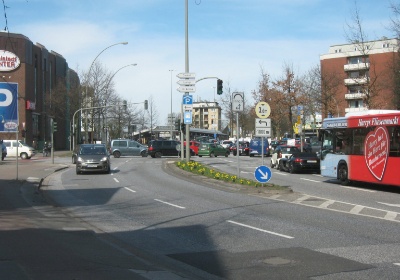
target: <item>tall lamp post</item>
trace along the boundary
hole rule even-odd
[[[137,66],[137,63],[132,63],[134,64],[129,64],[121,67],[117,70],[114,73],[109,79],[108,84],[107,82],[106,90],[108,91],[109,86],[112,80],[117,73],[121,70],[127,67],[133,66]],[[105,139],[106,144],[107,142],[107,135],[108,129],[106,128]],[[107,127],[107,114],[105,114],[106,117],[106,121],[104,122],[106,127]],[[107,110],[107,107],[105,107],[105,110]]]
[[[111,45],[105,48],[99,53],[98,54],[92,62],[88,72],[88,78],[86,87],[85,92],[85,106],[83,107],[89,107],[87,103],[88,94],[87,91],[90,79],[90,76],[91,70],[94,64],[97,59],[103,52],[112,47],[118,45],[126,45],[129,43],[127,42],[120,42]],[[88,116],[86,112],[85,115],[85,141],[88,141]]]
[[[170,136],[172,141],[173,137],[173,127],[174,125],[173,120],[172,103],[172,72],[176,70],[168,70],[170,71],[171,81],[171,98],[170,103],[171,101],[170,108],[171,106],[170,110],[171,108],[170,117]]]

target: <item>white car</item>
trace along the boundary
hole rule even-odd
[[[280,159],[283,158],[288,158],[294,153],[301,152],[299,151],[301,150],[294,146],[282,145],[278,145],[274,150],[272,155],[271,157],[271,161],[270,165],[272,169],[273,167],[278,168]]]
[[[221,143],[221,144],[224,148],[228,149],[234,144],[233,141],[227,140],[223,140]]]
[[[17,146],[18,148],[18,156],[19,156],[23,159],[29,159],[36,154],[36,152],[34,148],[29,146],[26,144],[21,140],[3,140],[3,144],[6,146],[7,150],[7,157],[16,157],[17,155]]]

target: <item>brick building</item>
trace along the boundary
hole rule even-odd
[[[361,111],[369,109],[396,109],[394,98],[394,81],[393,77],[394,61],[398,59],[399,39],[384,39],[353,44],[334,45],[329,48],[329,53],[320,56],[322,86],[323,116],[343,116],[348,112],[352,112]]]
[[[15,139],[18,130],[18,139],[24,139],[27,144],[41,149],[44,142],[51,140],[51,122],[52,118],[57,124],[57,130],[54,134],[54,145],[57,150],[70,149],[70,125],[73,112],[78,108],[79,99],[78,95],[79,79],[77,74],[69,68],[65,58],[54,51],[47,50],[45,46],[38,43],[34,44],[29,38],[23,35],[5,32],[0,32],[0,39],[0,139]],[[15,100],[11,104],[9,100]]]

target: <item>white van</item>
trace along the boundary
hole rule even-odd
[[[34,148],[29,146],[26,144],[21,140],[10,140],[3,140],[3,144],[6,146],[7,150],[7,157],[16,157],[17,155],[17,145],[18,147],[18,152],[19,156],[23,159],[29,159],[36,154],[36,152]]]

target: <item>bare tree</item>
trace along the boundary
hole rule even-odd
[[[392,71],[393,85],[394,83],[393,90],[393,101],[394,107],[398,110],[400,110],[400,50],[399,46],[397,46],[398,50],[396,54],[395,55],[394,54],[392,68],[391,66]],[[388,28],[395,34],[396,38],[400,38],[400,4],[398,3],[391,3],[390,9],[391,8],[393,15],[391,19],[391,26]]]

